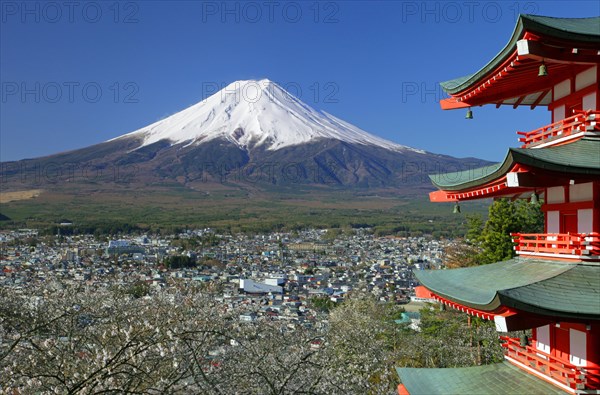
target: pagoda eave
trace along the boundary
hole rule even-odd
[[[585,136],[574,142],[541,149],[511,148],[504,161],[500,163],[476,169],[471,169],[458,172],[429,175],[434,185],[440,190],[430,193],[430,202],[455,202],[459,201],[501,197],[517,197],[521,194],[528,192],[541,192],[544,188],[574,183],[591,182],[598,179],[600,175],[600,139]],[[554,155],[567,159],[561,162],[553,159]]]
[[[441,83],[443,89],[452,97],[441,102],[442,109],[452,109],[489,104],[512,104],[516,107],[519,100],[524,102],[524,96],[548,91],[555,84],[580,72],[600,64],[600,37],[589,33],[598,19],[591,18],[563,23],[550,18],[541,18],[534,16],[521,15],[509,43],[486,65],[478,71],[470,75]],[[543,94],[539,104],[529,103],[532,107],[539,105],[548,105],[549,101]],[[538,70],[543,61],[548,72],[540,77]]]
[[[575,322],[600,321],[600,280],[597,276],[597,266],[593,264],[574,264],[535,258],[514,258],[508,261],[479,266],[449,270],[414,271],[418,281],[433,294],[435,298],[454,308],[486,319],[503,315],[508,329],[526,326],[532,327],[546,320],[559,320],[567,318]],[[522,321],[514,315],[524,311],[523,317],[531,317],[529,321]]]
[[[552,98],[550,92],[553,86],[579,73],[600,65],[600,42],[597,40],[573,42],[568,40],[566,32],[551,35],[547,29],[540,29],[535,22],[532,26],[526,18],[522,18],[509,43],[491,62],[482,69],[471,75],[442,83],[442,87],[451,97],[440,101],[441,109],[447,110],[494,104],[498,107],[504,105],[537,107],[550,105]],[[546,73],[539,75],[539,67],[545,65]]]
[[[443,110],[449,110],[493,104],[497,106],[504,105],[511,105],[515,108],[519,106],[529,106],[533,108],[537,106],[548,106],[551,102],[551,90],[553,86],[565,79],[570,77],[572,73],[578,73],[595,66],[600,65],[600,55],[590,56],[580,56],[574,55],[556,59],[546,58],[542,55],[535,54],[517,55],[516,51],[507,62],[491,72],[480,81],[466,89],[440,101],[440,105]],[[542,61],[545,63],[548,75],[543,77],[538,76],[539,67]]]
[[[517,54],[524,59],[529,59],[541,61],[548,63],[555,63],[593,65],[600,63],[600,55],[597,48],[590,49],[584,48],[559,48],[555,46],[551,46],[537,40],[527,39],[522,39],[517,42]]]
[[[498,332],[504,332],[529,329],[533,327],[541,326],[553,322],[553,319],[546,316],[530,313],[532,312],[523,313],[523,311],[500,304],[499,306],[491,310],[476,309],[460,303],[445,298],[435,293],[432,293],[434,299],[440,303],[451,308],[462,312],[474,317],[494,321]]]
[[[443,189],[429,193],[431,202],[454,202],[461,201],[503,197],[514,197],[524,193],[533,191],[541,186],[540,179],[531,174],[526,167],[521,166],[515,163],[510,170],[497,178],[482,184],[462,189],[452,190],[445,190]],[[551,179],[546,181],[550,183]]]
[[[543,172],[538,169],[515,166],[516,167],[503,176],[491,182],[478,187],[459,190],[441,190],[429,192],[430,202],[453,202],[505,197],[510,198],[517,198],[524,194],[536,192],[543,193],[544,188],[560,185],[570,181],[571,177],[549,171]]]
[[[440,303],[453,309],[458,310],[472,316],[488,320],[493,320],[495,316],[503,314],[510,313],[509,310],[502,306],[496,308],[488,311],[488,310],[477,309],[454,301],[450,299],[444,297],[432,291],[433,298]]]
[[[467,192],[445,191],[441,190],[432,192],[429,195],[431,202],[439,203],[448,202],[454,202],[475,200],[491,198],[510,197],[517,197],[525,193],[531,192],[535,190],[535,188],[527,187],[529,188],[513,188],[500,184],[499,185],[472,190]]]

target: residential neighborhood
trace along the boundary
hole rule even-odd
[[[0,286],[8,287],[19,293],[34,293],[41,283],[56,279],[68,284],[83,284],[95,287],[141,286],[144,292],[156,291],[183,282],[197,282],[218,289],[219,300],[225,308],[241,310],[240,321],[269,320],[284,320],[291,325],[318,326],[326,324],[326,310],[315,307],[311,301],[318,300],[331,305],[343,302],[349,293],[357,291],[373,294],[379,301],[406,304],[410,302],[416,284],[411,271],[440,266],[444,249],[451,241],[435,240],[429,237],[375,237],[366,229],[353,229],[350,234],[328,235],[332,231],[312,229],[293,233],[273,233],[265,235],[219,234],[210,229],[189,230],[176,235],[166,236],[142,235],[98,238],[91,235],[60,235],[42,236],[35,228],[0,232]]]

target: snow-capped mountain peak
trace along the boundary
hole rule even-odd
[[[378,137],[364,131],[327,113],[314,109],[287,92],[277,84],[267,79],[235,81],[204,100],[168,117],[143,128],[117,138],[117,139],[134,137],[143,139],[142,147],[166,139],[172,144],[199,145],[218,138],[225,139],[246,150],[260,146],[271,151],[324,139],[333,139],[355,144],[376,146],[395,151],[410,151],[425,153],[423,151],[400,145]]]

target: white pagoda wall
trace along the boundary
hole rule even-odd
[[[547,188],[545,194],[545,205],[552,205],[552,210],[547,210],[545,216],[545,233],[562,233],[561,213],[569,212],[577,216],[577,233],[591,233],[600,231],[600,210],[597,202],[600,202],[600,182],[590,182],[577,184]]]
[[[594,66],[581,72],[574,76],[574,78],[566,79],[554,85],[552,92],[553,102],[548,106],[552,113],[552,122],[556,122],[572,115],[566,113],[569,100],[571,96],[575,99],[580,97],[582,104],[582,110],[600,110],[598,81],[599,70],[598,66]]]

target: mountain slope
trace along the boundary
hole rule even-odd
[[[131,183],[143,185],[171,183],[194,187],[218,184],[239,187],[247,186],[262,187],[305,185],[350,188],[393,188],[408,193],[432,188],[426,174],[462,170],[483,165],[488,163],[474,158],[460,159],[430,153],[391,142],[368,133],[329,114],[316,110],[297,99],[269,80],[234,82],[219,92],[188,108],[160,121],[135,131],[99,144],[77,150],[45,157],[2,164],[2,183],[5,188],[16,188],[21,184],[44,185],[60,188],[62,183]]]

